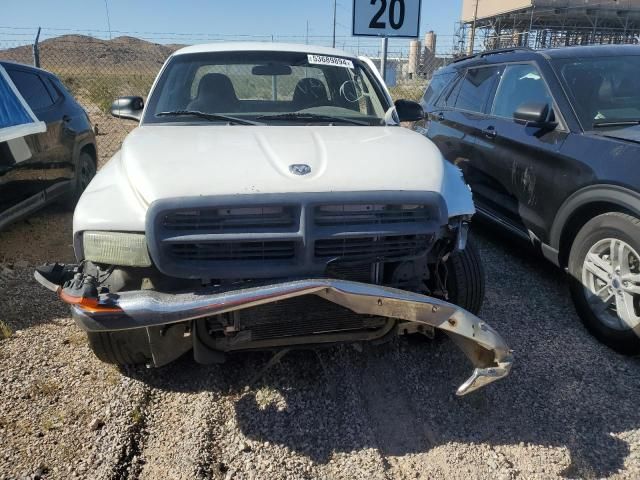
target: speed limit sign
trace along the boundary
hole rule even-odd
[[[421,6],[421,0],[353,0],[353,36],[402,37],[414,38],[419,36],[419,30]]]

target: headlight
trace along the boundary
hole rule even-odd
[[[145,234],[138,234],[114,232],[83,232],[83,250],[85,259],[97,263],[102,263],[111,265],[145,267],[151,266],[151,261],[148,253]]]

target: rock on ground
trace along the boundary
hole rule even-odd
[[[361,352],[347,346],[288,354],[253,385],[248,383],[270,358],[260,353],[232,357],[224,366],[197,366],[188,356],[165,368],[122,371],[99,362],[91,353],[84,337],[55,297],[32,281],[32,268],[40,262],[72,258],[69,214],[52,207],[1,233],[0,318],[14,333],[0,345],[0,478],[73,478],[352,479],[461,479],[640,478],[640,360],[621,356],[596,342],[582,327],[572,307],[563,274],[485,226],[474,226],[487,272],[487,295],[482,317],[501,332],[515,351],[516,364],[510,377],[464,398],[454,397],[455,388],[470,374],[471,368],[459,350],[447,339],[418,343],[400,339],[383,346],[366,346]]]

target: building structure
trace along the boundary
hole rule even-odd
[[[640,32],[640,0],[463,0],[461,18],[457,32],[457,54],[465,54],[490,49],[526,46],[533,48],[544,48],[585,44],[638,43]]]

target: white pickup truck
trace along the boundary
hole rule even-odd
[[[445,331],[474,363],[474,373],[457,391],[462,395],[508,374],[513,357],[503,339],[477,316],[484,296],[484,279],[478,253],[467,240],[468,223],[474,213],[471,194],[458,169],[444,160],[437,147],[422,135],[400,127],[400,122],[420,120],[424,115],[419,104],[404,100],[393,101],[372,61],[337,50],[304,45],[229,43],[186,47],[171,55],[160,72],[145,105],[140,97],[121,97],[114,102],[112,114],[140,122],[125,140],[120,151],[98,173],[79,200],[74,217],[74,244],[78,265],[46,265],[36,270],[36,278],[70,304],[77,324],[87,332],[90,345],[99,358],[109,363],[165,365],[191,349],[197,362],[222,362],[227,352],[286,348],[340,342],[383,341],[399,334],[434,334],[435,330]]]

